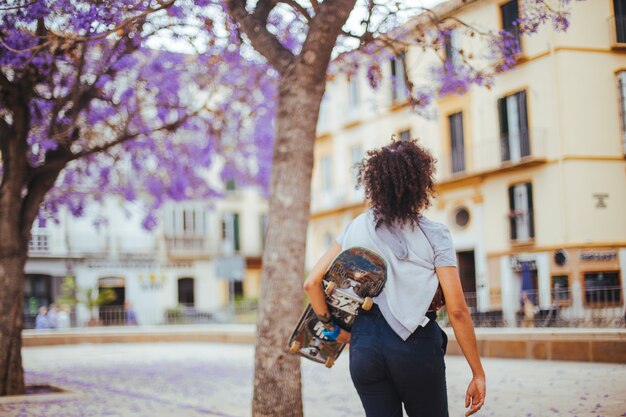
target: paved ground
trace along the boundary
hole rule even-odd
[[[49,383],[71,390],[74,395],[56,394],[39,399],[33,394],[28,400],[2,399],[0,403],[0,417],[52,417],[105,416],[188,417],[195,416],[241,417],[250,416],[253,346],[203,343],[164,344],[116,344],[82,345],[25,348],[23,354],[28,383]],[[488,396],[486,405],[477,416],[520,417],[578,416],[607,417],[626,416],[626,365],[590,363],[487,359],[484,362],[488,377]],[[303,359],[303,376],[305,413],[306,417],[362,417],[363,413],[348,373],[348,355],[344,353],[332,370]],[[447,360],[448,383],[451,417],[462,417],[464,390],[469,377],[469,369],[461,357],[450,356]]]

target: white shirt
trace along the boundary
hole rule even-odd
[[[369,210],[360,215],[351,222],[337,239],[343,250],[356,246],[369,248],[381,254],[387,263],[387,282],[381,294],[374,298],[387,322],[404,341],[420,326],[424,326],[430,322],[426,314],[434,296],[439,282],[434,267],[457,266],[456,255],[449,230],[444,224],[434,222],[422,216],[414,229],[407,225],[390,227],[384,226],[376,228],[373,213]]]

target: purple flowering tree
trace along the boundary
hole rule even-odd
[[[273,139],[275,77],[264,62],[229,46],[229,41],[212,36],[218,24],[211,19],[217,10],[209,6],[202,9],[183,1],[8,0],[0,6],[0,396],[24,392],[21,350],[24,274],[32,225],[37,216],[54,217],[63,206],[80,216],[86,204],[113,195],[142,202],[146,207],[145,228],[155,227],[154,213],[164,201],[212,197],[219,193],[205,178],[216,156],[220,154],[223,177],[267,186],[269,175],[268,153]],[[169,50],[157,47],[169,43]],[[187,52],[170,52],[182,48]]]
[[[533,33],[543,24],[552,22],[557,30],[566,30],[571,0],[520,0],[521,15],[511,23],[508,31],[481,30],[457,19],[450,14],[455,9],[478,0],[451,0],[431,9],[411,7],[411,1],[322,0],[225,0],[240,45],[252,45],[279,74],[275,138],[270,194],[270,218],[263,261],[261,301],[257,327],[257,338],[252,412],[254,417],[287,416],[301,417],[303,413],[299,357],[289,354],[286,342],[301,312],[306,232],[309,219],[313,151],[319,110],[327,79],[342,71],[349,77],[359,67],[366,67],[368,80],[374,89],[381,83],[381,67],[394,57],[403,63],[406,47],[417,45],[441,57],[441,63],[433,68],[433,78],[425,85],[418,85],[408,75],[406,64],[398,77],[404,77],[407,99],[419,111],[425,110],[435,97],[447,94],[464,94],[471,85],[490,87],[495,74],[513,67],[519,57],[518,33]],[[450,23],[462,29],[467,36],[480,37],[484,45],[484,55],[478,60],[450,42]],[[196,0],[198,4],[211,2]]]

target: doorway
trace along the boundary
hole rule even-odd
[[[462,288],[465,295],[466,301],[471,312],[476,311],[477,304],[476,295],[476,280],[475,257],[475,253],[473,249],[468,251],[461,251],[457,252],[458,266],[459,276],[460,276]]]
[[[99,295],[104,289],[112,292],[115,296],[114,300],[109,300],[103,303],[99,308],[99,318],[102,323],[106,325],[123,325],[125,322],[125,313],[124,309],[125,297],[125,279],[121,277],[107,277],[98,279],[98,285]]]

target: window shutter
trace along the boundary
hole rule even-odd
[[[512,186],[508,188],[509,205],[510,214],[511,213],[515,210],[515,205],[514,190],[515,186]],[[512,240],[517,240],[516,220],[516,216],[509,216],[510,223],[511,239]]]
[[[236,252],[240,251],[240,246],[239,225],[239,215],[240,214],[237,213],[233,214],[233,221],[234,245],[234,249]]]
[[[530,143],[529,134],[528,119],[527,110],[526,91],[523,91],[517,94],[518,98],[518,102],[520,130],[520,141],[521,155],[522,157],[530,155]]]
[[[499,120],[500,126],[501,155],[501,161],[509,161],[510,159],[509,136],[508,132],[509,132],[507,112],[506,97],[498,99]]]
[[[528,205],[529,227],[529,235],[530,239],[535,237],[534,228],[534,213],[533,204],[532,187],[532,183],[526,183],[526,188]]]

